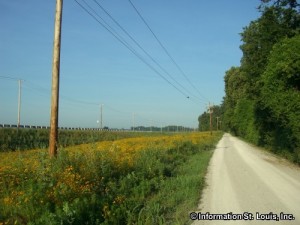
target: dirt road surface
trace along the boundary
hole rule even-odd
[[[199,211],[189,215],[195,219],[201,217],[201,220],[196,219],[192,225],[236,224],[235,225],[245,224],[300,225],[300,169],[284,160],[274,156],[244,142],[229,134],[225,134],[218,144],[209,165],[207,177],[206,178],[207,186],[204,190],[199,206]],[[205,220],[205,219],[227,219],[229,220]],[[214,214],[223,214],[221,215],[212,215]]]

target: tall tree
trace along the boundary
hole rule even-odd
[[[300,46],[297,40],[300,32],[300,15],[299,11],[300,5],[294,0],[262,0],[259,9],[262,15],[256,20],[251,22],[248,26],[243,29],[241,36],[243,43],[240,47],[243,53],[240,67],[233,67],[226,72],[225,77],[225,91],[224,106],[225,110],[224,117],[225,123],[228,129],[239,135],[244,137],[256,143],[264,145],[275,145],[281,148],[287,148],[300,157],[300,153],[296,153],[300,147],[299,118],[299,94],[300,80],[299,76],[300,70],[298,66],[300,53],[297,45]]]
[[[270,1],[263,1],[260,7],[262,13],[261,17],[256,20],[251,22],[249,26],[245,27],[241,35],[243,43],[240,47],[243,53],[243,56],[241,60],[241,68],[246,73],[248,81],[250,83],[248,92],[255,100],[259,95],[259,91],[261,87],[260,78],[264,71],[267,65],[270,53],[274,44],[287,37],[292,37],[299,33],[300,16],[295,7],[285,7],[289,4],[296,7],[293,1],[287,1],[284,0],[280,1],[276,1],[269,6]]]
[[[238,133],[238,128],[234,122],[235,111],[235,107],[236,107],[239,100],[243,98],[246,94],[246,90],[250,88],[247,87],[248,84],[246,74],[241,71],[240,67],[233,67],[227,71],[226,72],[224,79],[225,83],[225,91],[224,106],[225,110],[224,117],[224,128],[225,128],[234,132],[234,133]]]
[[[299,156],[300,161],[300,82],[300,34],[292,38],[288,38],[276,44],[273,49],[270,55],[268,65],[262,77],[263,83],[263,87],[261,92],[262,96],[261,105],[263,109],[269,111],[269,120],[265,121],[265,124],[269,125],[268,128],[273,128],[267,131],[273,134],[271,140],[274,147],[279,148],[287,148],[295,150]]]
[[[296,1],[298,0],[274,0],[276,1],[272,0],[261,0],[262,3],[260,7],[258,8],[260,8],[269,4],[270,3],[277,7],[288,7],[294,9],[299,8],[300,4]]]

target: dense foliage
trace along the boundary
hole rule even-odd
[[[57,159],[50,159],[45,150],[34,150],[10,152],[0,152],[0,224],[28,224],[32,225],[57,224],[91,225],[110,224],[138,224],[142,225],[165,224],[185,224],[189,221],[188,210],[194,211],[198,202],[199,192],[203,187],[206,170],[212,151],[210,151],[221,137],[221,133],[187,133],[182,134],[154,137],[139,137],[74,146],[65,149],[59,148]]]
[[[224,112],[222,116],[223,126],[224,129],[244,138],[255,144],[268,147],[277,153],[282,154],[295,162],[300,163],[300,12],[300,4],[295,0],[263,0],[259,8],[261,16],[244,28],[241,34],[242,45],[240,47],[243,53],[240,66],[230,68],[226,73],[224,78],[225,84],[225,96],[224,101],[221,107],[224,107]]]
[[[222,106],[221,106],[216,105],[211,107],[212,112],[211,125],[212,125],[211,129],[214,130],[221,130],[222,128],[222,122],[221,118],[224,112],[222,111],[224,110]],[[199,131],[206,131],[210,130],[210,113],[208,112],[204,112],[203,114],[199,116],[198,121],[199,121],[199,125],[198,127]]]

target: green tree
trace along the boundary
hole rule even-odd
[[[210,130],[210,116],[208,112],[205,112],[199,116],[198,118],[199,126],[198,124],[199,131],[206,131]]]
[[[262,96],[262,104],[263,109],[268,111],[271,119],[267,120],[266,123],[268,128],[273,128],[268,131],[272,133],[271,141],[274,147],[279,148],[287,148],[292,150],[299,151],[300,145],[300,67],[300,34],[292,38],[287,38],[275,45],[270,55],[268,65],[262,77],[263,87],[261,92]]]
[[[216,105],[212,107],[213,112],[212,115],[212,130],[217,130],[217,129],[221,130],[222,128],[223,118],[224,112],[224,108],[223,104],[219,105]],[[205,112],[198,117],[199,125],[198,124],[199,131],[209,131],[210,129],[210,113],[206,112]],[[217,118],[218,116],[218,120]]]
[[[287,149],[294,155],[294,159],[299,162],[300,134],[300,102],[299,96],[300,82],[299,51],[300,12],[299,14],[300,4],[295,0],[262,0],[259,9],[262,15],[256,20],[251,22],[248,26],[243,29],[241,36],[243,43],[240,47],[243,53],[240,66],[230,68],[226,73],[224,79],[225,83],[224,114],[224,122],[227,129],[257,144],[272,146],[274,150]]]
[[[248,85],[246,74],[242,72],[240,67],[233,67],[227,71],[224,78],[225,84],[225,89],[224,108],[225,112],[224,113],[224,127],[226,130],[230,130],[237,134],[238,132],[238,126],[235,122],[234,124],[235,109],[237,105],[238,101],[246,96],[246,90],[248,89],[247,85]]]
[[[276,1],[272,0],[261,0],[262,4],[261,4],[260,8],[266,5],[268,5],[268,3],[270,3],[274,5],[275,6],[279,7],[283,7],[296,8],[300,6],[300,4],[296,2],[298,1],[296,0],[274,0]]]
[[[262,13],[261,17],[256,20],[251,22],[249,26],[245,27],[241,35],[243,43],[240,47],[243,53],[243,56],[241,60],[241,70],[245,72],[249,83],[248,88],[249,97],[253,99],[258,98],[261,87],[260,79],[267,65],[269,56],[274,44],[287,37],[292,37],[299,33],[300,16],[295,7],[287,7],[288,4],[294,6],[293,1],[276,1],[270,7],[269,5],[270,1],[263,1],[260,7]]]

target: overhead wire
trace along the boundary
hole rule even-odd
[[[19,78],[10,76],[6,76],[0,75],[0,79],[4,79],[13,81],[16,82],[14,81],[23,82],[26,80]],[[19,84],[20,86],[20,83]]]
[[[127,48],[130,48],[130,50],[135,52],[137,54],[139,53],[135,51],[135,49],[130,46],[130,45],[122,36],[118,34],[116,30],[111,26],[96,12],[85,0],[80,0],[83,1],[88,8],[100,19],[101,19],[101,21],[108,27],[105,27],[102,23],[101,25],[108,31],[113,35],[115,35],[119,38],[116,39],[120,39],[122,44],[126,45]],[[74,0],[77,2],[78,5],[80,3],[76,1],[78,0]],[[111,31],[108,30],[111,29]],[[140,57],[142,57],[141,55]]]
[[[43,94],[43,98],[45,96],[49,96],[50,94],[50,89],[44,87],[35,83],[30,81],[31,80],[25,80],[27,81],[23,83],[24,88],[28,89],[26,90],[37,91]],[[69,97],[64,95],[60,95],[61,100],[64,100],[73,103],[88,105],[98,106],[101,105],[100,103],[84,101],[72,98]],[[104,105],[108,110],[113,111],[117,113],[124,114],[131,114],[132,112],[123,111],[110,106],[109,104],[105,103]],[[135,113],[135,116],[143,120],[144,121],[149,122],[153,124],[162,124],[162,123],[155,120],[146,118],[138,113]],[[0,80],[1,79],[20,80],[25,81],[24,79],[20,78],[11,77],[7,76],[0,76]],[[37,105],[32,105],[35,106]]]
[[[171,79],[179,86],[187,92],[189,93],[189,96],[192,96],[200,101],[203,101],[194,95],[185,87],[176,80],[170,73],[147,52],[136,40],[116,19],[108,12],[108,10],[103,7],[98,1],[94,0],[93,0],[97,5],[97,6],[103,10],[106,14],[130,39],[148,56],[151,60],[154,63]]]
[[[136,12],[138,14],[140,18],[147,27],[154,37],[161,47],[171,60],[175,66],[180,72],[191,86],[197,91],[200,96],[201,96],[206,100],[208,100],[195,86],[190,80],[188,77],[181,68],[175,60],[171,55],[164,45],[162,43],[154,32],[144,18],[136,7],[132,2],[131,0],[128,0],[131,5]]]
[[[81,8],[93,18],[103,27],[111,34],[122,44],[128,49],[138,58],[145,64],[153,71],[163,79],[174,88],[179,92],[185,97],[187,98],[190,97],[175,85],[171,82],[156,69],[149,63],[139,54],[126,42],[125,42],[120,38],[111,30],[106,26],[93,14],[77,0],[74,0]],[[82,0],[85,4],[89,5],[88,4],[85,0]],[[97,15],[100,17],[98,14]]]
[[[111,31],[95,18],[95,16],[90,13],[85,7],[76,0],[74,1],[82,8],[110,33],[119,41],[141,60],[159,75],[164,79],[166,80],[153,66],[146,62],[144,58],[133,49],[134,48],[127,43],[111,26],[101,17],[99,15],[91,6],[87,4],[88,3],[84,0],[83,0],[90,10],[92,10],[98,18],[99,17],[110,29],[111,27]],[[98,5],[98,7],[102,9],[119,28],[137,45],[151,60],[175,82],[180,86],[187,91],[187,89],[180,84],[152,57],[129,33],[106,9],[98,2],[96,0],[92,0]],[[188,96],[184,95],[196,104],[198,105],[198,102]],[[204,101],[193,95],[199,101],[203,103],[207,103]],[[178,88],[172,84],[168,81],[166,81],[170,84],[178,90]],[[112,109],[112,110],[120,113],[124,113],[118,110]],[[122,38],[123,42],[119,40]],[[152,120],[147,120],[150,121],[154,121]],[[179,90],[181,93],[183,92]]]
[[[36,91],[42,94],[44,95],[42,96],[49,96],[50,94],[50,89],[37,84],[29,80],[25,80],[27,81],[23,83],[23,87],[27,89],[32,91]],[[74,103],[86,105],[90,105],[99,106],[100,104],[100,103],[81,100],[76,99],[69,97],[65,95],[60,94],[60,99],[63,100]],[[127,112],[121,111],[112,107],[105,103],[106,108],[110,109],[109,110],[124,114],[125,113],[129,114],[131,112]],[[25,81],[24,79],[11,77],[4,76],[0,76],[0,78],[10,79],[13,80],[17,80],[22,79],[20,80]]]
[[[50,94],[50,89],[48,88],[46,88],[35,83],[30,81],[30,80],[12,77],[4,76],[0,76],[0,78],[15,80],[22,80],[23,82],[23,87],[27,89],[32,91],[36,91],[42,94],[44,95],[42,96],[49,96]],[[60,99],[66,100],[70,102],[79,103],[89,105],[98,105],[97,103],[84,101],[79,100],[71,98],[67,96],[60,94]]]
[[[82,0],[87,6],[91,11],[90,11],[80,3],[79,4],[78,0],[74,0],[78,5],[92,17],[103,27],[110,33],[122,44],[128,49],[144,63],[152,70],[183,95],[188,98],[191,98],[165,77],[155,68],[149,63],[127,42],[123,39],[121,35],[120,35],[107,23],[106,23],[104,19],[99,16],[93,8],[89,6],[85,0]],[[178,85],[187,92],[188,90],[173,78],[151,55],[132,37],[111,15],[103,8],[103,9],[110,17],[130,38],[152,61],[154,63],[163,71]],[[148,27],[166,52],[175,64],[177,64],[178,69],[183,73],[181,69],[159,40],[151,29],[149,25],[147,25]],[[99,103],[94,103],[77,100],[66,97],[62,97],[69,101],[72,101],[78,103],[94,105],[96,105]],[[0,76],[0,78],[10,79],[15,80],[19,80],[18,78],[14,78],[2,76]],[[103,23],[99,20],[98,21],[97,17],[101,19]],[[100,8],[101,6],[94,0]],[[134,6],[130,0],[128,1]],[[92,10],[94,13],[93,15],[91,12]],[[142,19],[142,16],[138,13],[141,17]],[[195,102],[195,101],[191,99],[191,100]],[[119,110],[115,110],[113,111],[117,111]],[[118,111],[121,113],[123,112]],[[135,7],[134,8],[137,10]]]
[[[5,79],[16,80],[20,80],[24,81],[24,80],[19,78],[7,76],[2,76],[1,74],[0,78]]]

